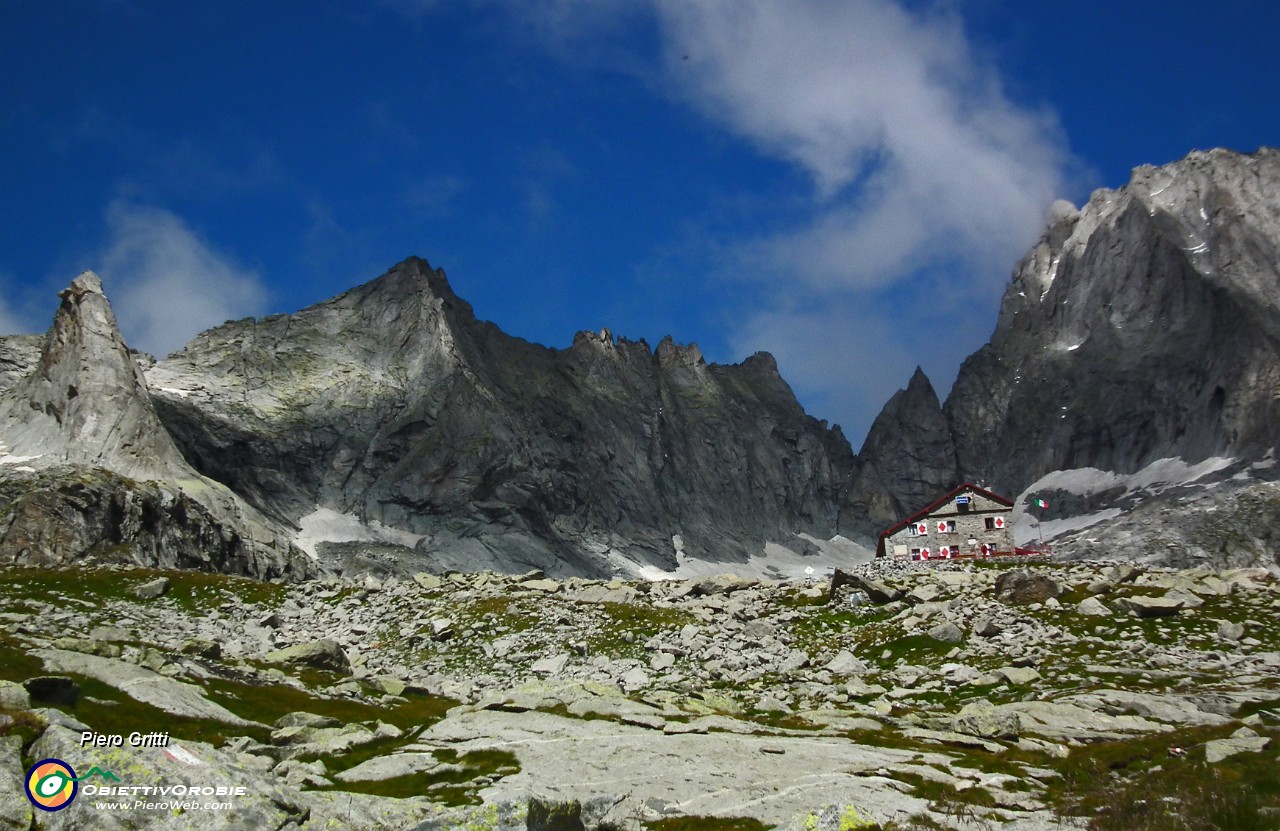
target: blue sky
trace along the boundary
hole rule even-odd
[[[710,360],[733,363],[762,348],[772,352],[810,413],[843,425],[856,448],[878,409],[920,363],[944,395],[964,357],[987,340],[1013,263],[1035,239],[1054,198],[1081,203],[1094,187],[1122,185],[1136,164],[1171,162],[1193,149],[1221,146],[1247,151],[1280,141],[1280,5],[1270,0],[1048,4],[992,0],[841,0],[454,0],[0,0],[0,198],[0,331],[43,331],[57,303],[54,293],[85,267],[100,272],[130,345],[162,354],[223,319],[296,310],[372,278],[414,253],[446,269],[457,292],[512,335],[563,348],[578,329],[608,327],[617,335],[698,343]]]

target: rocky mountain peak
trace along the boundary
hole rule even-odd
[[[64,300],[73,299],[78,300],[88,294],[104,295],[100,278],[93,271],[85,271],[76,277],[67,289],[62,290],[58,296]]]
[[[1178,456],[1190,461],[1271,447],[1280,439],[1272,390],[1280,377],[1280,152],[1265,149],[1246,155],[1223,150],[1196,153],[1166,166],[1137,168],[1128,186],[1096,191],[1080,212],[1062,210],[1014,273],[992,341],[966,361],[946,405],[964,478],[990,482],[997,491],[1014,494],[1049,471],[1087,467],[1130,473],[1161,457]]]
[[[364,298],[376,297],[392,302],[408,298],[426,297],[452,304],[470,311],[471,307],[455,293],[443,269],[433,268],[428,261],[421,257],[411,256],[392,267],[387,273],[364,285],[372,290],[365,293]]]
[[[687,556],[742,561],[769,540],[802,531],[831,536],[852,454],[842,436],[805,415],[771,360],[756,357],[738,366],[710,365],[697,347],[665,338],[656,348],[603,331],[578,333],[570,349],[556,350],[507,335],[453,294],[442,272],[413,257],[367,284],[293,314],[229,323],[203,335],[147,372],[160,416],[199,471],[233,488],[265,513],[300,528],[299,540],[316,549],[341,542],[343,533],[412,549],[419,563],[451,568],[543,569],[554,574],[598,574],[675,565],[677,535]],[[344,523],[341,533],[327,530],[329,521]]]
[[[655,351],[655,355],[660,366],[664,368],[677,367],[704,367],[706,363],[705,359],[696,343],[685,345],[676,343],[669,334],[661,340]]]
[[[33,369],[0,395],[0,432],[6,464],[0,466],[0,485],[6,496],[5,512],[0,518],[0,553],[18,563],[67,563],[91,554],[156,566],[206,568],[265,577],[307,574],[311,566],[266,519],[219,483],[201,477],[186,461],[155,411],[144,374],[125,343],[98,276],[85,271],[58,295],[62,300]]]
[[[32,463],[69,461],[99,465],[135,478],[160,479],[188,471],[181,455],[157,418],[148,395],[146,381],[119,332],[115,316],[97,275],[87,270],[58,295],[62,299],[34,371],[0,398],[0,423],[5,424],[5,440],[12,455],[33,457]]]
[[[872,536],[901,518],[926,505],[957,483],[956,455],[950,429],[933,386],[922,369],[917,366],[906,387],[893,395],[874,421],[857,459],[850,491],[851,499],[841,516],[841,530]]]

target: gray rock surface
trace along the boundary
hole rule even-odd
[[[0,398],[0,424],[4,424],[4,441],[12,455],[106,467],[134,479],[172,479],[191,475],[184,459],[159,422],[147,392],[146,380],[120,335],[113,312],[97,275],[85,271],[60,293],[61,304],[45,341],[40,359],[34,370]]]
[[[222,485],[197,474],[187,463],[156,415],[143,373],[119,333],[114,315],[97,276],[85,271],[60,295],[62,301],[34,368],[0,395],[0,451],[8,460],[0,469],[0,557],[11,562],[48,564],[72,561],[90,555],[153,565],[205,566],[268,577],[286,574],[306,575],[311,566],[276,527]]]
[[[22,762],[22,738],[16,735],[10,736],[0,736],[0,831],[29,831],[33,827],[35,810],[24,794],[24,768]]]
[[[263,658],[269,663],[298,664],[341,673],[350,673],[351,664],[341,645],[331,638],[321,638],[270,652]]]
[[[34,370],[39,362],[45,339],[43,335],[14,335],[0,337],[0,394],[14,387]]]
[[[1165,456],[1197,461],[1212,455],[1260,455],[1280,441],[1271,391],[1280,379],[1280,269],[1280,150],[1264,149],[1248,156],[1224,150],[1198,152],[1165,167],[1138,167],[1126,188],[1097,191],[1080,211],[1061,212],[1029,255],[1017,266],[990,343],[967,360],[945,405],[963,476],[985,480],[1002,493],[1015,494],[1048,471],[1089,467],[1129,473]]]
[[[949,425],[944,415],[936,393],[923,371],[918,366],[906,387],[893,395],[873,423],[856,460],[848,491],[852,497],[841,513],[841,527],[845,534],[853,532],[872,537],[901,519],[928,505],[959,483],[956,456]]]
[[[1232,737],[1207,741],[1205,745],[1205,751],[1206,761],[1210,764],[1214,764],[1235,755],[1242,753],[1258,753],[1269,747],[1271,740],[1267,737],[1252,736],[1254,737]]]
[[[639,802],[673,808],[692,815],[740,816],[747,812],[770,824],[781,824],[796,814],[828,801],[856,805],[866,813],[883,820],[906,817],[927,807],[923,800],[900,792],[889,774],[890,768],[911,763],[912,769],[946,757],[884,748],[853,746],[836,739],[771,737],[719,733],[670,735],[637,727],[601,721],[576,721],[545,713],[511,713],[478,710],[448,718],[424,732],[423,740],[462,749],[510,749],[519,756],[522,772],[505,778],[482,793],[490,801],[519,799],[533,792],[549,793],[560,799],[584,799],[617,793],[621,784]],[[679,759],[682,776],[676,781],[662,773],[663,759]],[[766,746],[783,752],[761,752]]]
[[[1185,604],[1181,600],[1167,598],[1138,595],[1117,600],[1115,604],[1122,609],[1142,618],[1163,617],[1178,614]]]
[[[172,715],[210,719],[233,725],[251,725],[255,723],[238,716],[207,698],[200,687],[163,676],[151,670],[125,661],[56,649],[33,650],[32,655],[41,659],[49,671],[75,673],[94,678],[120,690],[137,700],[156,707]]]
[[[198,470],[228,485],[271,516],[295,524],[321,507],[386,530],[438,569],[543,570],[552,575],[611,573],[610,548],[637,563],[676,566],[676,535],[686,556],[711,560],[740,561],[770,539],[787,540],[796,530],[831,537],[853,457],[841,433],[805,415],[769,355],[758,354],[735,366],[708,364],[696,348],[665,340],[657,346],[583,331],[569,349],[553,350],[514,338],[475,317],[470,306],[454,294],[443,272],[414,257],[369,283],[295,314],[229,323],[204,333],[148,372],[152,394],[164,422]]]
[[[1077,604],[1076,610],[1078,614],[1089,616],[1112,616],[1112,611],[1108,606],[1096,597],[1088,597]]]

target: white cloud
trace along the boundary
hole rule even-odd
[[[35,330],[23,316],[14,312],[6,299],[0,297],[0,336],[31,333]]]
[[[812,186],[782,232],[731,241],[733,272],[761,280],[765,305],[741,309],[731,340],[739,354],[769,349],[809,411],[842,422],[855,448],[888,397],[922,364],[943,397],[962,359],[985,340],[1012,263],[1036,240],[1051,201],[1063,191],[1070,157],[1055,116],[1045,110],[1022,108],[1006,97],[996,70],[975,56],[960,18],[935,5],[915,12],[896,0],[653,0],[661,21],[666,78],[671,90],[715,123],[752,142],[762,154],[790,162],[809,176]]]
[[[204,242],[184,221],[169,211],[117,201],[107,209],[108,240],[97,267],[127,342],[133,347],[161,356],[176,350],[201,331],[224,321],[261,313],[268,296],[257,273],[236,263],[233,258]]]
[[[1002,283],[1013,260],[1027,248],[1042,225],[1045,208],[1062,189],[1067,154],[1055,119],[1045,111],[1022,109],[1005,97],[995,71],[975,58],[958,16],[937,11],[910,12],[892,0],[819,0],[783,3],[770,0],[656,0],[664,29],[667,74],[678,95],[770,155],[795,163],[810,176],[814,185],[808,220],[784,233],[743,244],[743,258],[825,292],[879,286],[905,279],[921,266],[953,261]]]
[[[480,8],[503,8],[563,62],[630,71],[704,116],[709,123],[751,143],[761,155],[789,163],[808,177],[812,187],[783,204],[768,221],[774,229],[706,243],[705,258],[758,282],[754,290],[724,293],[739,305],[722,313],[735,321],[729,338],[739,355],[769,349],[811,412],[837,419],[859,436],[892,392],[906,383],[915,364],[923,364],[943,396],[961,360],[985,340],[1011,267],[1036,239],[1051,203],[1066,190],[1075,163],[1054,112],[1011,101],[993,64],[974,49],[954,2],[921,3],[892,0],[472,0]],[[926,334],[909,331],[900,318],[904,309],[930,308]],[[659,58],[647,53],[649,31],[657,32]]]
[[[30,285],[26,287],[25,296],[14,289],[22,283],[0,272],[0,336],[24,334],[42,333],[47,327],[49,321],[40,319],[39,315],[32,313]]]

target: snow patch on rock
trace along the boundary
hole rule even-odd
[[[376,520],[365,522],[353,514],[341,513],[332,509],[318,506],[316,510],[298,520],[300,529],[294,540],[295,544],[313,558],[317,558],[317,549],[320,542],[378,542],[412,548],[424,537],[404,530],[386,526]]]
[[[1124,512],[1118,508],[1108,508],[1088,514],[1048,519],[1038,525],[1036,517],[1028,510],[1029,499],[1039,493],[1063,490],[1083,497],[1122,487],[1125,491],[1118,499],[1138,493],[1148,496],[1155,496],[1169,489],[1194,483],[1235,463],[1237,459],[1226,457],[1211,457],[1195,464],[1190,464],[1177,457],[1159,459],[1133,474],[1120,474],[1091,467],[1051,472],[1030,485],[1016,500],[1012,521],[1015,544],[1021,544],[1078,530],[1118,517]]]
[[[655,566],[627,561],[628,571],[636,577],[650,581],[677,580],[720,575],[729,572],[742,577],[795,580],[828,579],[836,568],[846,569],[858,564],[871,562],[874,558],[874,551],[840,535],[824,540],[802,533],[795,536],[794,543],[809,549],[809,553],[800,553],[788,546],[772,542],[766,543],[762,552],[752,556],[745,562],[720,562],[697,559],[682,551],[677,554],[677,568],[669,571]]]

